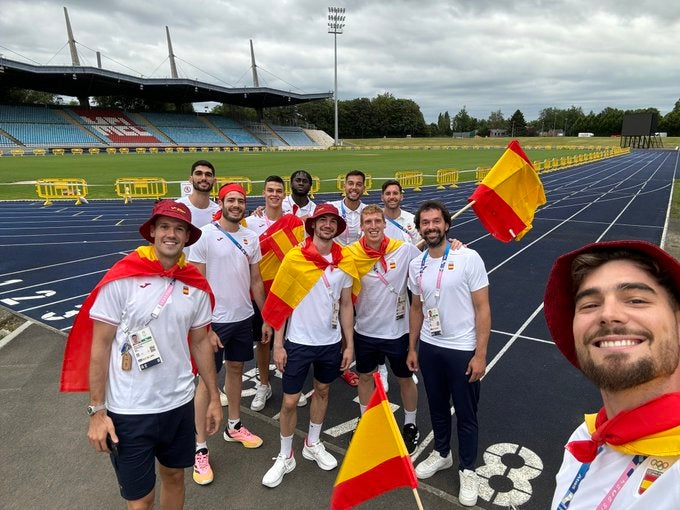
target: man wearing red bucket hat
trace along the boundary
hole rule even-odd
[[[191,224],[191,213],[185,205],[167,199],[155,204],[151,218],[140,227],[140,233],[152,245],[141,246],[113,266],[84,302],[67,342],[61,381],[61,391],[90,391],[88,439],[96,451],[110,453],[122,496],[131,508],[152,508],[155,498],[155,463],[158,459],[161,482],[161,501],[164,507],[181,508],[184,502],[184,469],[194,463],[194,379],[190,354],[194,360],[201,378],[207,380],[211,389],[205,418],[210,435],[218,429],[222,417],[207,327],[210,321],[213,298],[208,282],[193,266],[187,264],[182,249],[202,236],[200,230]]]
[[[558,258],[550,273],[544,300],[546,321],[555,343],[565,357],[601,390],[604,406],[597,414],[586,415],[585,422],[571,435],[557,479],[552,509],[680,509],[680,446],[680,262],[654,244],[641,241],[611,241],[591,244]]]

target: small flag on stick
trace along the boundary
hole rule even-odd
[[[490,234],[502,242],[509,242],[514,239],[519,241],[532,227],[532,223],[536,209],[547,202],[543,186],[536,171],[517,141],[513,140],[468,200],[479,219]]]
[[[348,509],[388,491],[401,487],[412,487],[418,508],[422,508],[416,488],[418,484],[414,468],[400,433],[386,397],[379,374],[374,374],[375,389],[366,410],[360,420],[351,442],[335,483],[331,499],[331,510],[341,510]]]

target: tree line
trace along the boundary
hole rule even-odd
[[[598,113],[592,111],[585,113],[581,107],[573,106],[567,109],[549,107],[541,110],[537,119],[528,122],[519,108],[507,118],[500,110],[490,112],[488,118],[480,119],[472,117],[464,107],[452,117],[447,110],[439,114],[436,123],[427,124],[418,104],[412,100],[396,98],[388,92],[374,97],[338,101],[338,129],[340,138],[417,137],[445,137],[471,135],[489,136],[493,130],[499,130],[506,136],[575,136],[581,132],[588,132],[598,136],[620,135],[623,118],[626,113],[657,113],[658,131],[665,132],[670,136],[680,136],[680,99],[676,102],[672,111],[663,116],[657,108],[626,110],[607,107]],[[316,127],[330,134],[334,133],[335,108],[333,100],[329,99],[289,106],[269,108],[262,112],[264,120],[275,124]],[[150,103],[138,98],[120,96],[92,97],[95,106],[117,108],[128,111],[165,111],[194,112],[192,104]],[[57,95],[21,89],[0,89],[0,101],[33,104],[63,104],[62,98]],[[222,104],[212,109],[211,113],[220,114],[241,120],[258,120],[258,113],[250,108]]]

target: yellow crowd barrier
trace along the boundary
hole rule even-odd
[[[41,179],[36,181],[36,190],[38,197],[45,200],[44,206],[52,205],[52,200],[61,199],[75,200],[75,205],[80,205],[87,194],[87,185],[85,179],[76,178],[71,179]]]
[[[71,154],[76,155],[82,155],[84,151],[83,150],[82,148],[71,148],[70,150]]]
[[[46,149],[33,149],[32,151],[34,155],[40,156],[44,156],[46,155],[47,151]]]
[[[486,176],[489,172],[491,168],[485,167],[477,167],[475,175],[475,180],[476,178],[477,183],[481,183],[481,182]]]
[[[137,147],[135,150],[135,151],[137,154],[146,153],[146,148],[142,147]]]
[[[124,154],[128,154],[129,152],[129,148],[125,147],[121,147],[120,149],[119,147],[119,153]]]
[[[147,178],[118,178],[115,182],[115,190],[117,195],[124,199],[124,203],[127,204],[134,198],[153,198],[158,199],[167,195],[167,183],[165,179],[156,177],[149,177]]]
[[[51,150],[52,154],[56,156],[62,156],[65,154],[65,150],[61,148],[55,148]]]
[[[416,170],[407,170],[395,172],[395,179],[398,180],[402,187],[403,188],[413,188],[414,191],[420,191],[420,188],[423,184],[423,175],[422,171]]]
[[[437,185],[437,189],[444,189],[447,185],[451,188],[456,188],[458,184],[459,180],[459,170],[454,168],[443,168],[437,170],[436,179]]]
[[[252,182],[249,177],[241,176],[226,176],[218,179],[215,187],[214,187],[212,192],[213,198],[217,199],[220,188],[226,184],[235,183],[239,184],[245,189],[246,195],[250,195],[252,191]]]
[[[174,152],[173,147],[165,147],[164,150],[165,153],[170,153]]]
[[[150,147],[149,150],[149,152],[153,154],[157,154],[159,151],[158,147]]]
[[[88,153],[92,155],[96,155],[100,153],[100,149],[95,147],[93,147],[88,149]]]
[[[109,154],[115,154],[117,153],[117,149],[114,147],[110,147],[106,149],[106,153]]]

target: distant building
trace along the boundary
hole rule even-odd
[[[507,135],[507,130],[505,129],[490,129],[489,132],[489,137],[506,137]]]

